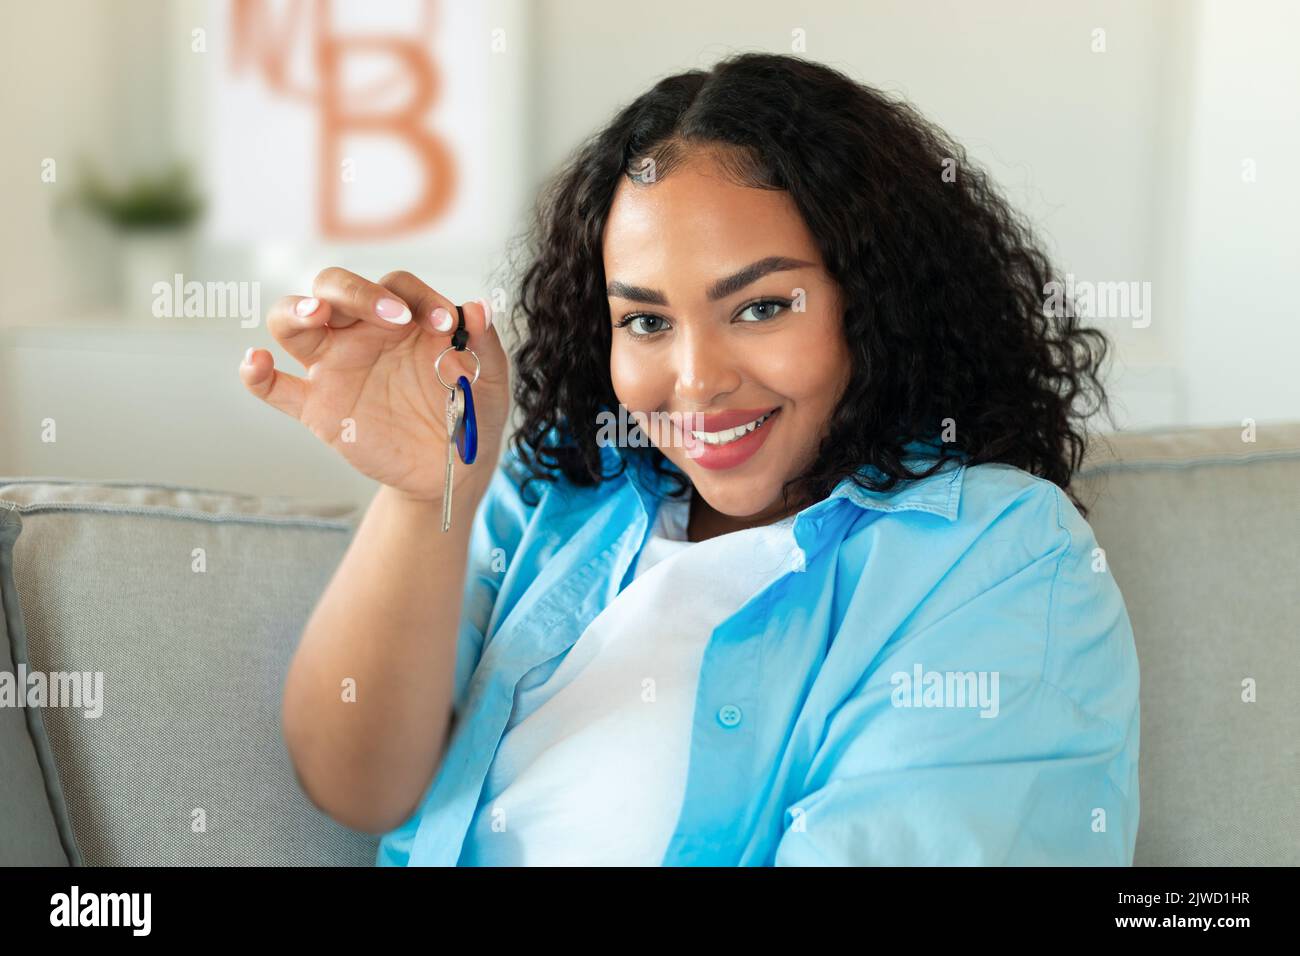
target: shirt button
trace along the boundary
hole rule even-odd
[[[721,707],[717,713],[717,719],[722,726],[730,728],[738,725],[741,721],[741,710],[737,705],[727,704]]]

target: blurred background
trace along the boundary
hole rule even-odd
[[[1038,228],[1057,264],[1080,285],[1133,293],[1119,312],[1094,318],[1117,346],[1110,384],[1121,429],[1300,421],[1300,393],[1292,374],[1300,333],[1291,285],[1300,265],[1300,128],[1294,114],[1300,83],[1300,7],[1280,0],[1126,0],[1046,4],[1029,0],[854,2],[511,0],[412,2],[185,0],[7,0],[0,49],[6,74],[0,97],[6,148],[0,152],[0,475],[125,480],[365,503],[376,488],[295,422],[246,393],[236,370],[249,345],[272,349],[279,367],[302,372],[266,332],[263,314],[281,294],[305,294],[319,269],[338,264],[370,277],[408,268],[457,302],[484,295],[509,304],[508,242],[523,228],[536,188],[575,146],[658,78],[749,49],[799,54],[905,98],[958,139]]]

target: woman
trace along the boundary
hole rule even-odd
[[[1029,231],[954,143],[912,111],[822,65],[783,55],[747,54],[660,81],[582,147],[540,198],[515,314],[520,347],[508,363],[485,299],[462,306],[480,373],[473,390],[481,444],[475,464],[457,463],[449,531],[442,532],[446,394],[432,366],[449,341],[457,306],[405,271],[371,282],[337,268],[319,274],[311,298],[287,297],[268,316],[275,338],[310,370],[306,381],[273,369],[269,356],[251,349],[240,373],[250,391],[301,421],[382,486],[306,628],[285,686],[284,733],[302,785],[315,804],[346,825],[383,834],[379,864],[1131,864],[1138,819],[1138,673],[1130,620],[1080,505],[1065,490],[1084,453],[1089,397],[1103,407],[1104,335],[1042,307],[1053,272]],[[500,460],[511,390],[521,422]],[[474,362],[450,353],[445,361],[472,377]],[[606,427],[620,411],[645,430]]]

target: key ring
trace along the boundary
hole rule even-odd
[[[479,360],[473,350],[467,348],[468,333],[465,327],[462,307],[457,304],[458,325],[452,337],[452,344],[443,350],[437,357],[434,364],[435,373],[441,385],[450,391],[454,391],[455,386],[446,384],[440,373],[440,362],[447,353],[453,351],[467,352],[474,359],[476,367],[473,377],[467,384],[471,385],[477,382],[481,368]]]

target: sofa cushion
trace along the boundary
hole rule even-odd
[[[1122,433],[1094,443],[1071,488],[1090,511],[1089,520],[1123,594],[1134,630],[1141,672],[1140,817],[1134,865],[1300,865],[1300,801],[1296,800],[1297,743],[1300,738],[1300,710],[1294,705],[1300,682],[1300,604],[1295,573],[1300,563],[1300,425],[1259,425],[1251,442],[1240,428],[1172,430]]]
[[[26,624],[29,662],[34,670],[102,673],[101,713],[68,707],[44,708],[43,715],[76,842],[87,865],[208,864],[372,865],[379,837],[344,829],[312,806],[299,786],[281,734],[280,707],[283,680],[303,626],[341,558],[359,518],[354,505],[314,505],[288,498],[248,496],[164,485],[0,478],[0,508],[13,509],[22,525],[13,547],[13,582]]]
[[[42,707],[28,706],[27,681],[23,672],[29,665],[23,618],[13,571],[13,549],[23,524],[14,508],[0,506],[0,681],[5,685],[0,687],[0,866],[67,866],[80,860],[63,798],[53,754],[44,725]]]

